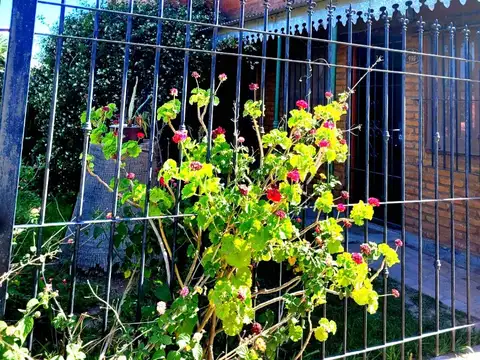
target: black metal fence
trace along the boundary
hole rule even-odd
[[[149,190],[152,184],[154,145],[152,140],[148,153],[147,200],[143,214],[130,218],[118,217],[120,162],[116,165],[111,219],[85,220],[83,215],[87,156],[82,157],[78,208],[73,220],[59,223],[47,223],[45,213],[47,203],[58,90],[58,80],[63,44],[66,39],[84,42],[92,47],[82,154],[88,154],[91,125],[91,109],[94,104],[94,87],[98,43],[107,43],[124,48],[120,112],[120,119],[126,118],[129,58],[130,49],[153,49],[155,53],[151,113],[155,119],[159,92],[158,76],[162,69],[162,50],[184,51],[184,65],[178,76],[182,75],[180,130],[188,126],[186,110],[190,55],[195,51],[211,56],[210,88],[215,88],[218,57],[235,59],[237,65],[229,72],[235,75],[235,118],[241,115],[242,82],[246,76],[259,76],[262,101],[274,95],[272,115],[266,115],[259,125],[267,127],[278,126],[298,95],[313,103],[322,99],[324,90],[334,92],[335,80],[331,77],[346,74],[344,86],[351,88],[356,80],[365,75],[365,80],[351,99],[345,123],[347,128],[362,124],[362,130],[356,138],[347,133],[347,141],[353,152],[341,173],[354,200],[365,199],[374,194],[381,198],[383,207],[376,222],[383,228],[380,240],[386,242],[391,228],[399,228],[404,244],[401,256],[401,325],[401,339],[391,340],[387,336],[390,324],[386,297],[383,303],[381,345],[370,345],[366,312],[363,321],[363,349],[350,351],[348,335],[348,299],[344,301],[344,322],[343,347],[337,354],[322,352],[320,356],[331,360],[380,351],[385,359],[388,348],[400,346],[400,359],[406,358],[405,343],[418,342],[418,359],[422,356],[423,339],[435,337],[438,353],[440,334],[451,333],[451,350],[456,348],[456,331],[467,330],[467,345],[471,345],[471,336],[474,325],[471,289],[471,245],[477,232],[469,224],[471,208],[479,208],[480,193],[473,193],[478,187],[478,168],[480,113],[478,106],[478,78],[479,50],[472,44],[479,44],[479,31],[474,36],[465,24],[441,24],[436,20],[427,23],[408,6],[404,14],[394,8],[384,10],[382,18],[376,19],[371,10],[364,14],[356,13],[354,4],[343,14],[338,14],[332,4],[327,5],[326,31],[313,29],[314,1],[304,2],[307,19],[304,28],[291,28],[292,1],[286,1],[284,28],[274,32],[268,31],[269,0],[262,5],[264,30],[248,30],[248,22],[245,17],[246,1],[239,1],[238,23],[220,24],[220,0],[215,0],[211,8],[213,23],[192,21],[192,0],[187,0],[187,13],[184,19],[164,18],[164,0],[159,0],[157,16],[136,13],[134,0],[127,0],[124,11],[104,9],[99,0],[92,6],[42,0],[13,0],[13,7],[3,90],[0,130],[0,152],[2,160],[0,179],[0,274],[9,270],[12,233],[15,229],[38,228],[37,250],[40,254],[44,228],[58,226],[73,226],[75,230],[73,261],[71,267],[69,312],[75,313],[77,261],[82,226],[90,224],[110,224],[105,300],[110,303],[115,231],[121,222],[142,222],[143,232],[138,289],[138,317],[142,306],[148,221],[159,217],[147,215]],[[14,224],[16,200],[22,150],[33,43],[35,37],[53,36],[57,42],[41,208],[38,224]],[[425,333],[422,319],[424,234],[423,223],[425,208],[432,204],[434,257],[435,329]],[[72,9],[93,12],[95,29],[90,37],[64,35],[65,12]],[[449,205],[451,283],[446,285],[440,282],[441,254],[441,222],[440,207],[443,203]],[[406,332],[407,300],[407,272],[417,272],[418,302],[417,333],[412,336]],[[34,29],[36,10],[39,3],[60,8],[58,33],[36,33]],[[101,16],[119,15],[127,24],[124,40],[101,38]],[[132,42],[133,20],[151,19],[157,23],[155,44]],[[162,44],[162,26],[167,20],[185,25],[185,46],[177,47]],[[450,327],[440,328],[441,287],[450,289]],[[456,287],[456,249],[460,244],[465,256],[466,289]],[[206,35],[211,37],[211,49],[198,49],[191,45],[191,29],[193,25],[201,27]],[[455,304],[459,290],[466,295],[466,322],[458,325]],[[236,52],[218,50],[220,38],[226,33],[236,37]],[[425,180],[423,174],[427,165],[433,168],[433,196],[424,195]],[[245,35],[260,37],[258,51],[244,53]],[[415,196],[407,196],[408,166],[416,171]],[[182,216],[178,203],[172,217],[174,226],[172,249],[175,258],[178,217]],[[407,231],[415,232],[420,250],[409,254]],[[0,314],[5,311],[7,286],[0,287]],[[259,68],[245,76],[247,60],[259,63]],[[407,268],[407,260],[412,253],[417,257],[418,269]],[[407,212],[417,218],[416,229],[407,228]],[[456,175],[464,173],[463,192],[455,188]],[[208,118],[210,137],[215,113],[211,100]],[[120,120],[118,152],[120,158],[124,125]],[[457,223],[455,211],[462,206],[465,222]],[[456,226],[465,229],[461,245],[457,239]],[[342,47],[347,52],[344,61],[335,60]],[[372,236],[367,223],[363,236],[365,242]],[[389,276],[385,270],[383,288],[388,291]],[[410,161],[409,147],[418,153],[416,160]],[[345,25],[337,23],[337,15],[347,17]],[[380,55],[384,59],[372,69],[368,70]],[[151,129],[153,139],[158,126],[154,120]],[[38,271],[34,279],[34,296],[37,292]],[[448,195],[441,194],[441,186],[449,187]],[[416,80],[416,86],[408,87],[408,78]],[[442,168],[449,172],[448,178],[440,177]],[[273,93],[267,91],[270,82],[276,85]],[[348,250],[351,233],[346,232],[346,246]],[[415,100],[417,105],[407,105],[409,97]],[[108,309],[103,319],[106,328],[108,320]],[[318,54],[312,54],[312,48],[320,49]],[[334,40],[334,27],[338,34]],[[408,117],[415,120],[407,124]]]

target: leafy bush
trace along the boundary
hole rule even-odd
[[[203,359],[275,359],[278,348],[288,343],[303,343],[292,358],[299,359],[311,341],[323,342],[336,333],[338,325],[330,319],[311,316],[315,309],[328,302],[329,297],[349,298],[372,314],[377,312],[380,296],[400,296],[395,288],[388,294],[379,294],[372,284],[385,266],[390,267],[400,262],[396,250],[404,244],[396,239],[393,246],[370,242],[362,245],[358,253],[347,253],[342,245],[344,229],[372,219],[374,208],[380,206],[379,199],[372,198],[349,206],[347,192],[336,195],[340,181],[323,174],[323,167],[334,162],[345,162],[349,150],[343,137],[344,131],[336,126],[346,110],[349,93],[340,94],[337,102],[328,94],[328,103],[309,110],[306,102],[300,99],[288,119],[288,131],[276,129],[262,135],[257,122],[264,110],[262,101],[256,99],[257,85],[251,85],[255,97],[245,103],[243,116],[251,120],[258,142],[258,151],[243,146],[245,139],[237,132],[233,134],[233,143],[228,143],[224,128],[216,128],[212,134],[212,147],[208,153],[208,138],[202,135],[197,142],[184,130],[176,130],[173,124],[178,114],[178,107],[159,107],[158,117],[172,129],[172,140],[182,151],[179,163],[171,158],[165,161],[149,194],[149,216],[174,215],[177,203],[181,214],[188,214],[178,224],[187,240],[187,260],[181,261],[179,253],[173,253],[165,229],[169,220],[162,218],[149,219],[151,230],[146,251],[153,253],[152,243],[158,243],[157,253],[163,257],[163,266],[171,293],[148,265],[148,277],[154,285],[149,287],[140,325],[126,323],[133,310],[120,317],[122,306],[131,306],[127,296],[138,267],[138,256],[133,256],[123,273],[128,283],[116,309],[112,307],[111,328],[101,346],[85,346],[80,335],[83,318],[67,317],[51,283],[41,281],[42,291],[37,302],[49,296],[53,327],[65,335],[63,345],[48,359],[84,359],[88,354],[102,358],[106,356],[119,360],[136,359],[198,360]],[[124,141],[120,158],[111,153],[119,141],[116,131],[110,131],[104,122],[114,115],[115,105],[104,106],[95,125],[95,143],[101,144],[106,160],[121,161],[138,156],[139,142]],[[148,189],[134,174],[122,171],[122,177],[118,179],[119,199],[126,209],[145,209]],[[259,289],[255,277],[257,266],[283,263],[289,276],[280,287]],[[189,101],[196,107],[200,123],[209,104],[211,90],[202,90],[197,82]],[[13,324],[10,331],[14,338],[0,344],[0,352],[8,353],[12,344],[20,345],[26,334],[17,334]],[[88,172],[109,190],[113,190],[115,179],[107,183],[94,172],[95,159],[89,156]],[[128,240],[125,222],[119,222],[115,238],[116,246]],[[305,223],[298,217],[312,205],[318,216],[310,223]],[[225,354],[217,339],[222,332],[228,337],[230,351]],[[279,303],[284,305],[284,314],[276,319],[269,307],[277,308]],[[218,90],[227,77],[221,73],[219,84],[212,95],[216,105],[221,100],[216,98]],[[139,249],[141,242],[139,237],[130,240],[133,249]],[[21,349],[16,349],[11,359],[24,359]],[[371,271],[370,264],[377,261],[380,265],[376,272]],[[172,90],[172,98],[166,104],[175,104],[177,92]],[[49,258],[45,256],[38,259],[43,265]],[[191,75],[197,80],[200,75],[195,72]],[[177,199],[176,189],[182,188]]]

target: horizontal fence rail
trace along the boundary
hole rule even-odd
[[[194,0],[185,0],[185,18],[172,18],[165,14],[166,3],[162,0],[155,1],[155,15],[135,12],[138,1],[125,0],[125,11],[110,9],[98,0],[91,6],[41,0],[13,0],[11,29],[0,29],[9,33],[9,46],[4,77],[0,126],[0,152],[7,166],[0,176],[0,217],[7,219],[0,224],[0,275],[9,271],[13,231],[35,230],[36,255],[40,256],[47,229],[72,228],[73,248],[69,273],[69,314],[77,314],[78,285],[83,279],[77,263],[81,247],[82,232],[90,226],[108,225],[108,249],[104,282],[106,309],[103,314],[103,330],[107,330],[113,312],[116,251],[115,235],[121,225],[141,226],[136,322],[140,320],[145,299],[146,260],[151,256],[146,247],[150,221],[170,219],[172,230],[170,244],[173,259],[165,280],[172,290],[175,286],[176,256],[183,245],[176,241],[184,229],[181,220],[195,216],[181,211],[180,200],[183,183],[176,184],[174,212],[167,215],[149,216],[149,199],[152,187],[157,185],[155,155],[170,151],[169,142],[163,138],[158,151],[153,140],[162,133],[161,124],[152,119],[150,142],[146,150],[146,206],[131,216],[123,215],[119,202],[121,162],[116,161],[111,195],[108,218],[102,214],[90,220],[86,213],[89,170],[87,158],[91,154],[92,106],[98,106],[96,88],[99,75],[99,48],[106,44],[124,52],[118,101],[120,113],[116,159],[122,159],[122,146],[133,78],[132,64],[135,60],[135,52],[150,51],[152,55],[152,85],[145,103],[151,116],[155,120],[160,100],[170,91],[159,80],[172,53],[181,53],[183,66],[175,74],[181,79],[179,131],[189,128],[188,95],[193,56],[206,55],[210,73],[207,79],[211,90],[215,88],[219,71],[228,68],[234,96],[228,99],[235,109],[227,116],[214,108],[214,95],[211,91],[207,120],[207,158],[211,155],[213,124],[230,123],[230,115],[243,126],[241,103],[249,97],[243,86],[252,79],[260,83],[260,100],[269,107],[260,120],[260,130],[284,127],[289,112],[300,98],[307,100],[309,106],[324,102],[324,92],[352,91],[344,124],[347,129],[346,141],[351,153],[343,167],[328,168],[328,176],[334,175],[345,180],[345,190],[352,195],[345,205],[347,214],[353,206],[374,196],[380,198],[378,216],[365,224],[361,232],[361,243],[387,243],[393,231],[403,243],[399,279],[393,280],[390,268],[381,273],[384,294],[396,284],[401,289],[400,324],[390,324],[389,304],[395,300],[380,299],[381,330],[372,329],[366,309],[355,308],[347,298],[342,301],[343,328],[341,345],[336,353],[328,352],[325,342],[320,350],[305,355],[330,360],[379,355],[386,360],[390,350],[398,353],[401,359],[409,359],[405,346],[414,341],[417,345],[417,359],[423,358],[426,339],[434,338],[436,355],[440,353],[441,334],[449,334],[450,351],[458,350],[458,332],[466,331],[466,345],[471,347],[474,328],[480,324],[475,318],[472,278],[472,254],[475,247],[479,252],[480,223],[470,220],[480,215],[480,28],[478,24],[454,23],[444,13],[445,23],[441,24],[434,12],[422,5],[419,15],[409,5],[405,15],[394,9],[386,9],[378,20],[371,13],[357,14],[353,3],[347,10],[345,25],[336,19],[341,15],[330,1],[327,7],[326,29],[314,29],[316,2],[306,0],[303,5],[307,20],[306,25],[292,29],[293,1],[286,1],[281,11],[285,23],[274,32],[268,30],[274,1],[251,2],[240,0],[233,21],[222,21],[223,0],[215,0],[209,9],[212,23],[195,20]],[[59,87],[65,45],[69,40],[87,44],[89,70],[82,138],[79,178],[78,203],[71,220],[48,222],[46,213],[51,187],[54,138],[59,115],[57,99],[64,89]],[[12,192],[12,184],[18,184],[26,118],[33,40],[55,38],[55,58],[39,220],[35,223],[14,223],[18,190]],[[40,6],[59,9],[58,25],[51,33],[36,31],[33,27],[36,9]],[[91,13],[91,36],[71,35],[68,11]],[[108,39],[101,19],[109,16],[121,17],[125,25],[124,39]],[[140,43],[135,32],[137,21],[154,22],[155,43]],[[361,310],[363,318],[356,335],[361,337],[362,349],[351,349],[350,315]],[[181,25],[184,37],[181,45],[171,45],[165,37],[165,27],[172,24]],[[431,259],[434,315],[427,312],[428,298],[424,264]],[[406,291],[415,286],[415,331],[406,328],[409,312]],[[464,256],[465,288],[457,286],[458,253]],[[263,29],[248,28],[255,19],[246,15],[250,6],[257,6]],[[355,234],[347,229],[345,233],[345,251],[355,248]],[[206,48],[196,48],[195,35],[200,32],[210,40]],[[0,288],[0,315],[5,313],[7,286]],[[460,319],[457,307],[460,297],[465,299],[465,318]],[[441,269],[446,262],[450,268],[448,284],[442,281]],[[40,272],[36,270],[33,277],[33,296],[37,296]],[[274,283],[284,284],[284,269],[281,264]],[[401,338],[392,340],[390,326],[400,327]],[[425,316],[434,316],[433,329],[425,329]],[[233,143],[238,143],[239,129],[233,121]],[[283,318],[284,308],[281,304],[275,309],[278,319]],[[446,305],[449,317],[445,328],[442,310]],[[406,281],[411,272],[416,272],[415,284]],[[335,311],[324,305],[323,317]],[[441,256],[442,248],[449,248],[449,257]],[[407,261],[415,257],[416,269]],[[425,253],[429,243],[433,253]],[[182,163],[181,148],[177,160]],[[283,348],[276,355],[282,359]]]

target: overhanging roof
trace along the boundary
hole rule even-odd
[[[405,14],[407,9],[411,9],[418,14],[423,6],[433,11],[440,2],[445,8],[449,8],[452,0],[426,0],[421,2],[417,0],[407,2],[395,0],[373,0],[365,1],[344,3],[342,2],[334,3],[335,9],[332,18],[345,26],[347,19],[347,11],[351,5],[356,14],[351,17],[354,24],[370,10],[373,17],[376,20],[380,19],[385,10],[391,16],[395,10]],[[263,37],[262,34],[253,32],[257,30],[263,31],[264,27],[263,16],[258,11],[257,14],[246,18],[245,23],[245,30],[242,35],[249,40],[253,41]],[[291,13],[290,28],[290,33],[294,33],[297,30],[301,32],[308,22],[308,14],[305,0],[301,2],[303,6],[294,8]],[[279,32],[285,32],[286,20],[285,11],[280,10],[273,11],[269,16],[267,31],[272,33]],[[312,16],[313,29],[318,30],[322,27],[326,29],[328,21],[328,12],[326,8],[320,8],[328,2],[320,2],[314,10]],[[220,38],[233,37],[238,37],[238,31],[225,29],[220,32]],[[238,26],[238,20],[230,21],[224,25]],[[468,0],[458,0],[463,6]]]

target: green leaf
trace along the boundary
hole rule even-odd
[[[37,304],[38,306],[39,300],[37,298],[33,298],[29,300],[26,306],[27,313],[28,312],[30,312]]]
[[[157,299],[163,301],[167,302],[171,301],[171,293],[167,284],[166,283],[156,282],[155,291],[155,295]]]
[[[303,330],[301,326],[291,324],[288,329],[290,339],[295,342],[299,341],[302,338],[303,334]]]
[[[328,333],[324,327],[320,326],[315,329],[314,334],[315,338],[319,341],[322,342],[326,341],[328,338]]]
[[[358,203],[353,206],[350,215],[356,225],[361,226],[364,224],[364,220],[372,220],[373,216],[373,206],[366,204],[362,201],[360,200]]]
[[[192,350],[192,354],[194,359],[197,360],[201,360],[203,355],[203,351],[201,346],[200,343],[196,343],[193,347]]]
[[[392,266],[400,262],[397,252],[388,245],[384,243],[378,245],[378,249],[381,254],[384,255],[387,266],[391,267]]]
[[[185,200],[186,199],[195,195],[197,190],[197,185],[193,183],[189,183],[184,186],[182,190],[182,196]]]

